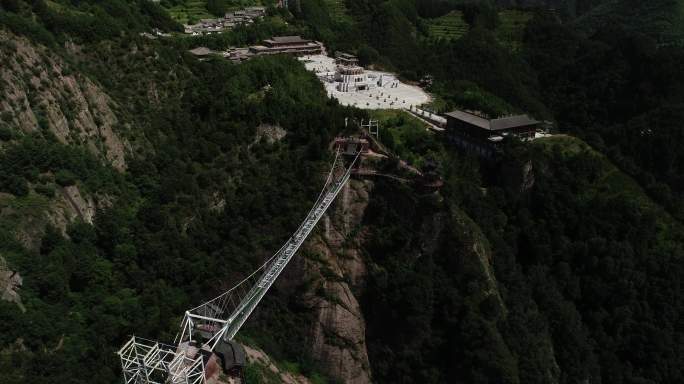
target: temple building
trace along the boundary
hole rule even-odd
[[[341,92],[351,92],[367,90],[375,87],[376,83],[375,80],[370,78],[362,67],[338,67],[335,75],[335,79],[338,83],[336,89]]]
[[[540,123],[526,115],[515,115],[491,119],[486,116],[473,112],[456,110],[445,114],[447,121],[446,132],[449,139],[460,147],[484,157],[492,157],[505,137],[516,137],[522,140],[530,140],[534,138]]]
[[[341,52],[336,52],[335,58],[335,62],[337,65],[346,66],[359,66],[359,61],[357,57],[353,55],[347,53]]]
[[[357,57],[350,54],[337,52],[335,62],[337,66],[334,79],[337,83],[336,89],[341,92],[352,92],[368,90],[377,86],[377,80],[369,76],[366,72],[363,67],[359,66]]]
[[[303,39],[299,36],[276,36],[272,38],[264,40],[262,45],[249,46],[250,52],[256,55],[276,54],[283,53],[298,55],[312,55],[321,54],[324,50],[323,44],[319,42],[311,40]]]

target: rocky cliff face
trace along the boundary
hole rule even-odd
[[[118,106],[103,89],[87,77],[70,69],[72,65],[51,50],[5,31],[0,31],[0,55],[2,62],[0,66],[0,128],[10,131],[15,139],[24,133],[41,132],[53,135],[62,143],[86,148],[119,171],[126,170],[126,156],[132,147],[120,134],[125,125],[117,116]],[[38,249],[45,225],[49,223],[66,235],[66,225],[76,220],[92,223],[97,208],[108,204],[110,198],[105,196],[90,196],[77,185],[57,187],[53,198],[35,194],[26,198],[20,198],[7,194],[0,194],[0,218],[15,221],[14,232],[19,241],[29,249]],[[42,175],[51,178],[55,175]]]
[[[369,342],[366,338],[367,319],[360,305],[371,265],[363,253],[364,244],[372,236],[364,217],[375,185],[369,181],[352,180],[338,198],[334,206],[319,224],[320,228],[294,266],[299,281],[307,281],[307,291],[303,296],[307,306],[314,314],[315,321],[310,325],[310,346],[313,356],[318,360],[326,374],[341,382],[363,384],[372,382],[372,373],[369,358]],[[462,300],[477,303],[488,302],[502,318],[508,315],[492,266],[491,251],[489,243],[477,226],[465,213],[456,208],[426,216],[414,229],[416,240],[410,258],[416,262],[424,257],[432,257],[442,250],[446,237],[459,239],[450,251],[463,272],[463,277],[479,281],[478,290]],[[494,328],[495,343],[501,346],[501,359],[514,360],[513,353],[506,346],[501,334]],[[557,382],[557,372],[549,372],[549,382]],[[550,365],[556,364],[550,352]],[[547,350],[553,347],[544,345]]]
[[[49,130],[63,143],[83,145],[119,170],[126,169],[125,155],[130,149],[128,142],[119,136],[116,131],[122,123],[117,118],[115,112],[117,106],[105,92],[89,79],[81,74],[71,72],[62,59],[49,52],[46,48],[34,45],[24,38],[19,38],[6,32],[0,32],[0,51],[2,58],[0,69],[0,114],[3,124],[24,132],[31,132],[41,129]]]
[[[371,182],[352,180],[341,193],[334,207],[324,218],[321,224],[321,231],[310,241],[306,251],[308,256],[302,265],[305,279],[312,282],[305,296],[306,304],[314,311],[316,320],[310,325],[311,347],[314,356],[322,365],[328,375],[344,383],[363,384],[372,382],[365,337],[365,323],[358,299],[363,289],[366,267],[360,251],[365,232],[361,224],[365,210],[369,201],[369,194],[373,186]]]
[[[25,311],[20,296],[19,291],[23,283],[23,279],[19,273],[10,269],[1,255],[0,257],[0,300],[16,303],[23,311]]]

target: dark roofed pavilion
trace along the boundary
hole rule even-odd
[[[516,137],[524,140],[533,139],[540,123],[524,114],[519,115],[507,116],[491,119],[475,113],[467,111],[456,110],[445,114],[447,121],[446,131],[451,141],[466,149],[474,151],[483,156],[490,157],[494,152],[498,144],[506,137]]]

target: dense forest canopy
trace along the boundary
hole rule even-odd
[[[0,383],[116,383],[121,379],[115,350],[131,333],[171,341],[183,311],[241,278],[279,247],[310,207],[330,161],[329,142],[345,130],[345,118],[369,119],[369,112],[341,106],[327,97],[317,78],[291,57],[257,58],[238,65],[216,57],[201,62],[185,51],[198,45],[218,49],[253,43],[276,34],[299,34],[324,41],[329,50],[355,52],[363,64],[397,71],[407,81],[424,81],[435,98],[429,107],[442,113],[453,108],[476,109],[494,115],[523,112],[550,123],[556,136],[531,143],[508,142],[498,160],[489,163],[462,153],[403,114],[381,114],[384,144],[414,167],[436,169],[446,184],[437,195],[390,180],[376,180],[362,224],[368,230],[362,247],[369,274],[358,294],[366,323],[366,340],[373,381],[380,383],[675,383],[684,381],[684,305],[682,287],[684,248],[684,127],[684,42],[681,38],[682,1],[622,1],[296,0],[287,10],[272,8],[265,19],[220,35],[150,39],[140,35],[155,29],[172,33],[183,30],[171,13],[185,1],[0,0],[0,55],[4,68],[11,68],[25,47],[35,45],[63,67],[58,77],[79,76],[106,91],[118,120],[115,129],[131,143],[125,170],[117,169],[85,144],[68,143],[55,136],[56,125],[36,95],[48,88],[34,81],[26,105],[38,116],[31,130],[21,130],[14,122],[23,108],[0,92],[0,256],[25,278],[21,291],[23,307],[0,300]],[[257,344],[277,359],[297,363],[301,372],[332,382],[306,342],[312,314],[301,306],[299,294],[306,282],[292,291],[276,286],[244,330],[242,341]],[[76,187],[100,200],[92,225],[79,219],[61,228],[49,224],[36,234],[29,230],[45,222],[45,213],[66,188]],[[208,1],[203,8],[214,15],[252,2]],[[279,126],[287,133],[282,140],[268,141],[257,133],[262,126]],[[386,172],[396,171],[395,161],[380,164]],[[73,121],[79,112],[64,106]],[[0,91],[11,84],[1,76]],[[216,196],[221,196],[223,209],[216,209]]]

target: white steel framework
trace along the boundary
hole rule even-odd
[[[204,382],[204,363],[202,353],[190,358],[185,351],[178,353],[176,347],[133,336],[118,352],[120,357],[125,384],[200,384]]]
[[[349,179],[352,169],[361,153],[357,153],[349,167],[344,167],[343,161],[338,150],[324,186],[314,205],[298,228],[276,253],[246,278],[229,290],[214,298],[196,307],[186,311],[175,346],[167,345],[133,336],[119,351],[125,384],[204,384],[207,353],[212,351],[222,339],[228,341],[232,340],[272,285],[301,246]]]

